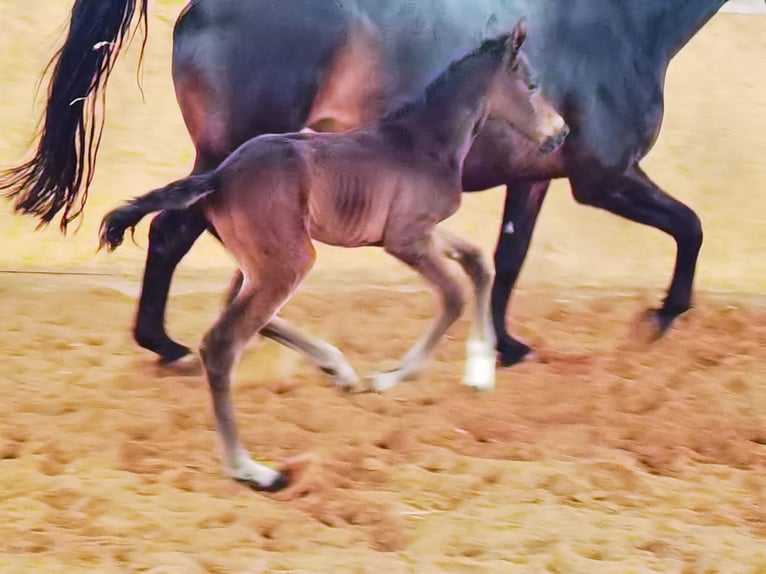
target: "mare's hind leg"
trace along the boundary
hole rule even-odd
[[[703,240],[703,233],[700,220],[694,211],[659,188],[639,167],[635,166],[626,174],[595,183],[586,179],[572,178],[573,195],[578,202],[601,208],[636,222],[656,228],[672,236],[676,242],[677,250],[674,271],[667,295],[661,308],[648,312],[655,325],[654,336],[660,337],[667,331],[676,318],[691,308],[693,284],[698,256]]]
[[[161,363],[173,364],[191,353],[189,348],[174,341],[169,337],[165,329],[165,317],[169,291],[173,274],[177,265],[209,225],[200,208],[194,206],[186,210],[176,210],[163,212],[156,216],[150,226],[147,254],[141,292],[133,332],[135,341],[142,347],[159,355]]]
[[[372,385],[375,390],[380,391],[390,389],[400,382],[412,377],[421,371],[436,345],[461,314],[464,306],[464,298],[462,289],[459,283],[449,272],[446,266],[446,262],[432,237],[429,235],[412,241],[404,241],[385,246],[386,251],[422,275],[440,294],[442,301],[442,310],[425,335],[407,351],[397,369],[374,375]]]
[[[231,477],[262,490],[276,490],[285,486],[288,479],[280,473],[253,460],[240,442],[232,408],[230,388],[232,372],[240,354],[249,340],[270,322],[280,307],[295,290],[313,263],[313,250],[300,253],[293,249],[285,251],[275,248],[271,255],[258,259],[257,272],[251,275],[258,278],[246,283],[238,293],[203,339],[200,352],[210,388],[217,430],[222,443],[224,462]]]
[[[467,359],[463,383],[478,389],[494,388],[496,359],[496,339],[490,312],[490,296],[493,273],[483,256],[480,248],[444,229],[437,229],[436,236],[447,257],[459,263],[472,282],[475,298],[475,315],[470,335],[466,345]]]

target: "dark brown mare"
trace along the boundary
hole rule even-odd
[[[342,134],[309,134],[265,135],[249,140],[232,153],[215,171],[182,179],[138,198],[106,215],[101,228],[101,244],[113,250],[122,242],[125,231],[151,212],[200,205],[227,249],[234,255],[244,280],[202,342],[200,353],[206,372],[227,467],[233,478],[263,489],[279,488],[286,482],[281,474],[253,460],[238,440],[230,396],[230,380],[234,365],[249,339],[258,333],[305,354],[344,388],[360,387],[355,372],[338,349],[299,333],[276,315],[311,269],[316,255],[311,239],[342,247],[379,246],[422,275],[441,296],[442,311],[428,332],[406,353],[397,369],[373,376],[373,389],[384,390],[419,372],[441,338],[463,311],[462,286],[449,274],[444,257],[456,260],[471,279],[476,296],[476,318],[467,346],[468,359],[463,383],[480,389],[494,386],[495,340],[489,313],[489,292],[492,274],[478,248],[436,226],[457,211],[461,201],[463,160],[488,116],[507,123],[549,152],[552,140],[560,142],[567,131],[562,118],[538,97],[517,57],[526,33],[519,23],[511,33],[483,42],[479,48],[455,62],[426,88],[425,95],[373,123]]]
[[[726,1],[716,0],[191,0],[176,22],[173,40],[173,79],[179,104],[197,153],[193,173],[212,170],[242,143],[259,134],[295,132],[307,126],[320,131],[339,131],[378,118],[418,94],[451,61],[496,29],[507,30],[522,16],[526,17],[531,38],[525,49],[534,65],[547,99],[561,112],[572,130],[558,162],[542,155],[506,123],[488,120],[466,160],[462,185],[466,192],[504,185],[507,191],[495,256],[495,278],[492,290],[493,319],[502,363],[511,364],[527,356],[530,347],[508,335],[505,324],[509,298],[525,260],[538,216],[552,178],[568,177],[575,200],[666,232],[677,244],[675,267],[664,303],[648,315],[659,335],[691,306],[693,282],[703,231],[696,213],[658,187],[639,166],[660,132],[664,108],[664,80],[670,61]],[[0,189],[15,200],[17,209],[49,222],[62,213],[62,228],[77,215],[84,205],[98,150],[100,104],[107,80],[137,12],[146,21],[148,0],[74,0],[67,40],[54,58],[43,127],[36,153],[29,161],[0,176]],[[164,319],[173,270],[209,225],[200,207],[162,212],[152,221],[144,278],[134,331],[135,340],[170,364],[191,351],[168,336]]]

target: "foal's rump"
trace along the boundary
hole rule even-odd
[[[308,209],[305,167],[296,147],[296,142],[285,136],[262,136],[248,141],[229,156],[215,171],[186,177],[138,197],[107,214],[102,221],[100,229],[100,245],[112,250],[121,244],[126,230],[133,229],[147,214],[167,210],[184,210],[203,200],[205,214],[229,248],[225,235],[233,236],[227,228],[236,228],[236,235],[241,235],[244,227],[258,227],[273,228],[286,223],[286,218],[306,220]]]

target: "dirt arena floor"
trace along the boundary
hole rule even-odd
[[[540,349],[538,359],[499,374],[497,392],[477,395],[460,386],[468,313],[421,379],[382,395],[341,396],[324,376],[292,353],[267,342],[255,345],[239,367],[235,401],[244,441],[258,456],[274,461],[301,459],[305,469],[295,487],[280,495],[259,495],[224,478],[219,465],[206,387],[199,374],[163,372],[129,337],[146,243],[146,224],[136,232],[140,247],[127,243],[114,254],[95,253],[97,223],[107,207],[187,172],[193,154],[174,101],[169,72],[170,29],[182,2],[153,2],[142,97],[135,83],[136,49],[120,62],[109,96],[109,119],[92,198],[81,230],[63,239],[55,228],[34,232],[34,221],[0,209],[0,572],[144,572],[159,573],[355,572],[766,573],[766,268],[762,251],[766,238],[766,77],[761,71],[766,49],[766,17],[721,14],[677,57],[668,76],[667,115],[662,137],[644,166],[660,184],[699,211],[707,230],[697,281],[697,305],[663,341],[642,346],[634,317],[660,299],[672,268],[673,244],[667,237],[574,203],[565,184],[558,183],[548,200],[513,308],[513,330]],[[434,301],[417,278],[376,251],[320,249],[320,261],[301,293],[285,309],[285,317],[340,346],[362,374],[388,365],[421,334],[434,311]],[[0,166],[16,163],[27,148],[40,108],[33,105],[37,75],[60,38],[69,0],[23,3],[0,0]],[[214,317],[233,267],[226,253],[205,237],[182,264],[173,288],[168,326],[176,337],[194,346]],[[494,190],[468,198],[451,225],[492,253],[503,193]]]

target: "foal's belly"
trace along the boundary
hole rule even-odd
[[[343,198],[336,197],[324,202],[313,197],[309,202],[309,230],[312,238],[326,244],[344,247],[357,247],[377,245],[382,245],[385,229],[388,210],[376,204],[372,199],[361,197],[356,200],[347,197]]]

